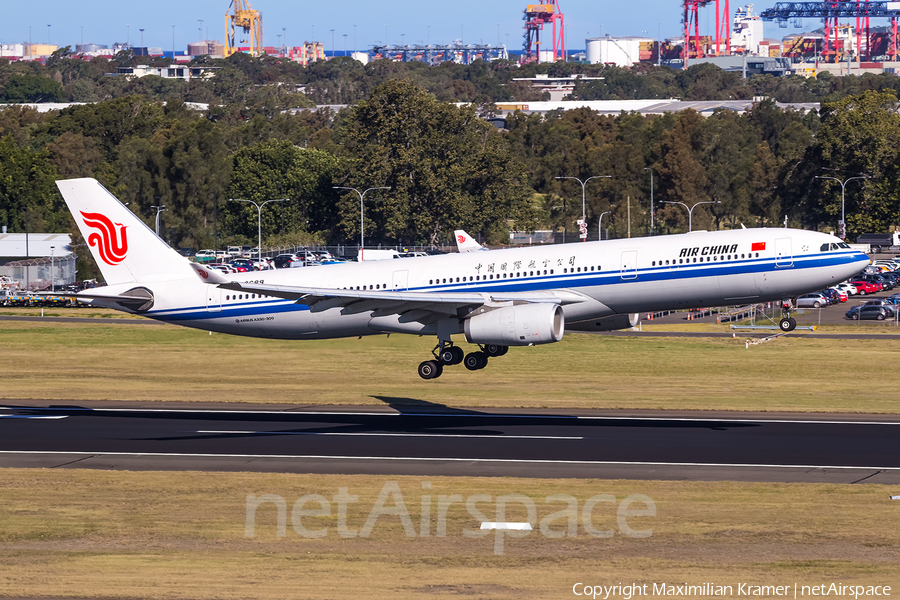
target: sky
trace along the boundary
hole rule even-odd
[[[376,44],[448,44],[460,39],[465,43],[506,44],[514,50],[522,47],[522,13],[528,1],[495,0],[483,4],[472,2],[395,0],[391,2],[341,0],[317,4],[292,0],[253,0],[252,8],[262,13],[264,45],[280,46],[284,40],[290,47],[313,40],[323,42],[326,51],[364,50]],[[225,14],[231,12],[229,3],[221,0],[193,0],[189,2],[155,1],[92,0],[88,3],[45,0],[6,3],[6,15],[0,22],[0,43],[32,42],[74,47],[82,42],[110,45],[117,42],[128,42],[135,46],[148,46],[182,50],[190,43],[204,39],[225,41]],[[587,37],[641,35],[666,38],[682,35],[682,0],[558,0],[565,17],[568,49],[583,49]],[[715,20],[713,3],[700,11],[701,35],[713,35]],[[779,38],[787,31],[769,23],[765,35]],[[820,20],[806,19],[803,31],[819,28]],[[774,0],[754,4],[756,13],[775,4]],[[732,10],[741,4],[733,0]]]

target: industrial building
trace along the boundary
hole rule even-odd
[[[53,233],[6,233],[5,225],[0,234],[0,276],[7,277],[18,283],[18,288],[24,290],[38,290],[49,289],[53,286],[67,285],[76,282],[76,258],[71,248],[71,238],[69,234]]]

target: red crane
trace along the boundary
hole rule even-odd
[[[682,59],[703,57],[707,55],[701,43],[699,32],[699,9],[714,1],[716,13],[715,46],[714,56],[731,54],[730,41],[730,29],[729,0],[684,0],[684,14],[683,21],[685,26],[684,41],[682,52]]]
[[[527,5],[524,12],[525,28],[523,51],[521,62],[526,63],[540,60],[540,51],[542,43],[539,37],[545,24],[552,24],[552,61],[565,60],[564,16],[561,11],[557,0],[547,0],[542,4]]]

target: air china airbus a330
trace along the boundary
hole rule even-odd
[[[93,178],[56,182],[109,287],[77,294],[95,304],[179,325],[230,334],[279,339],[321,339],[395,333],[437,336],[433,358],[420,363],[417,371],[424,380],[439,377],[446,366],[462,363],[470,370],[485,368],[489,357],[505,355],[509,347],[559,342],[565,329],[583,331],[622,329],[636,325],[636,313],[775,301],[790,298],[843,281],[868,265],[868,258],[829,234],[784,228],[745,229],[533,247],[231,274],[192,263],[170,247]],[[451,338],[458,333],[480,349],[466,354]],[[790,332],[797,323],[786,313],[779,326]]]

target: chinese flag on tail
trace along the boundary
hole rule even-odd
[[[756,243],[752,243],[751,251],[764,251],[766,247],[766,243],[764,242],[758,242]]]

